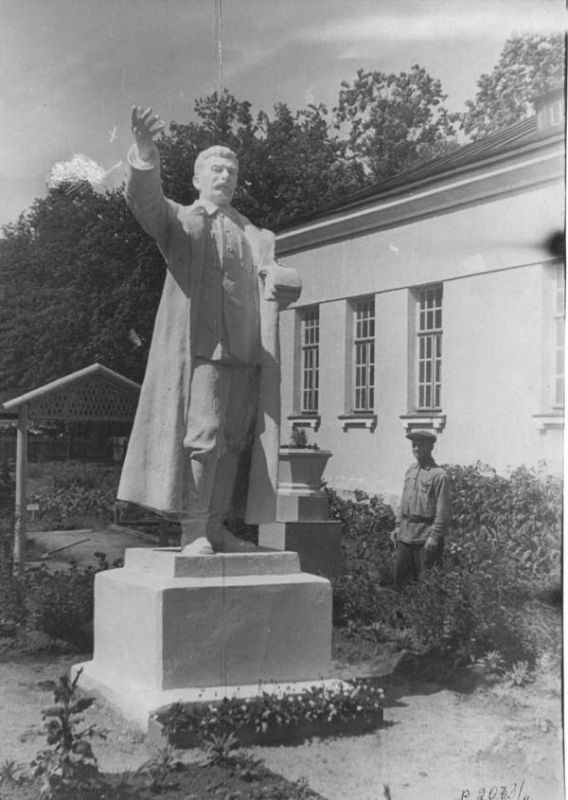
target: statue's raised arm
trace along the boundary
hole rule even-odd
[[[165,123],[154,113],[152,108],[143,109],[137,106],[133,106],[131,116],[131,127],[133,135],[139,155],[142,160],[149,160],[155,147],[154,141],[165,128]]]

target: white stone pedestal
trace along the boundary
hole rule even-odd
[[[127,549],[124,568],[98,573],[95,583],[94,659],[73,669],[83,668],[79,685],[99,691],[131,719],[146,728],[149,714],[173,702],[205,701],[226,696],[253,696],[261,691],[301,690],[328,677],[331,665],[331,587],[327,580],[300,571],[298,554],[289,552],[229,554],[200,557],[182,557],[178,549]]]
[[[297,552],[300,558],[301,567],[304,571],[330,578],[339,573],[342,567],[341,542],[341,522],[326,519],[324,520],[273,522],[259,526],[259,541],[262,546],[280,550]]]

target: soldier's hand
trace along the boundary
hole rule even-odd
[[[150,107],[144,110],[140,107],[133,105],[131,117],[131,123],[132,131],[140,157],[144,160],[149,160],[153,150],[155,138],[164,130],[165,126],[164,122],[153,111]]]
[[[398,531],[398,528],[394,528],[390,535],[390,540],[392,543],[395,548],[397,544]]]
[[[428,536],[425,543],[425,547],[426,551],[431,552],[437,549],[438,545],[438,543],[434,537],[430,536]]]

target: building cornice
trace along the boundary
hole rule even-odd
[[[345,206],[332,214],[297,225],[277,235],[277,255],[281,257],[311,248],[333,243],[344,239],[390,228],[480,203],[498,199],[525,190],[532,190],[564,178],[565,156],[563,138],[554,139],[499,158],[494,157],[477,165],[426,179],[394,189],[351,206]]]

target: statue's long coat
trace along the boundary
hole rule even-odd
[[[194,337],[192,303],[199,303],[201,282],[208,259],[217,257],[208,215],[200,205],[183,206],[165,198],[162,191],[158,157],[145,168],[130,151],[125,199],[145,231],[155,239],[166,261],[168,269],[157,315],[143,385],[121,477],[118,493],[119,500],[135,503],[170,515],[183,516],[187,510],[187,488],[189,484],[189,457],[183,446],[189,402],[189,392],[192,370],[192,341]],[[258,229],[241,216],[259,274],[258,286],[260,297],[262,347],[261,390],[258,419],[251,464],[246,517],[249,522],[269,522],[274,520],[278,462],[280,403],[280,378],[278,344],[278,306],[265,287],[264,277],[274,253],[274,236],[267,231]]]

